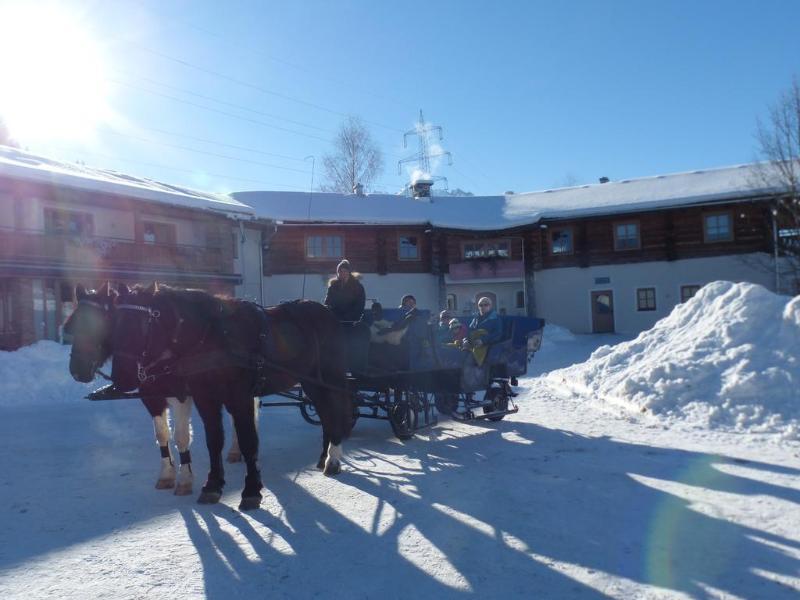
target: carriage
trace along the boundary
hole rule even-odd
[[[418,317],[411,322],[399,346],[370,343],[368,312],[362,322],[344,324],[347,342],[348,375],[347,384],[354,406],[353,420],[364,418],[388,420],[396,436],[402,440],[411,438],[417,430],[437,424],[439,414],[463,421],[482,419],[496,421],[519,410],[514,402],[516,378],[526,373],[528,363],[541,344],[544,325],[543,319],[515,316],[500,316],[503,334],[500,341],[490,345],[484,360],[479,365],[471,353],[440,342],[437,338],[436,325],[429,324],[430,311],[420,310]],[[285,400],[261,399],[261,407],[297,406],[306,422],[320,424],[313,404],[299,386],[280,394]],[[390,321],[399,321],[403,316],[401,309],[384,309],[384,317]],[[468,317],[461,317],[465,325]]]

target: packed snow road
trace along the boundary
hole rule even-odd
[[[665,598],[680,597],[795,598],[800,588],[800,446],[777,438],[669,428],[646,417],[600,410],[579,398],[559,397],[546,387],[544,377],[522,380],[521,411],[499,423],[464,424],[447,421],[406,443],[395,441],[386,422],[359,422],[349,443],[346,473],[329,479],[314,469],[320,431],[304,423],[295,410],[283,409],[261,414],[261,454],[267,491],[261,511],[243,514],[234,509],[243,480],[243,465],[227,467],[227,492],[219,506],[198,506],[192,498],[153,489],[158,463],[149,417],[137,401],[91,403],[78,397],[38,408],[7,401],[1,426],[3,511],[0,526],[0,597],[52,598],[241,597],[388,597]],[[537,358],[539,373],[585,359],[602,339],[570,337],[545,346]],[[196,416],[195,469],[201,479],[207,466],[201,426]]]

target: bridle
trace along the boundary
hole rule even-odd
[[[148,362],[148,351],[151,345],[154,326],[165,326],[161,320],[161,311],[150,307],[134,304],[118,304],[115,309],[123,311],[134,311],[140,313],[141,317],[146,318],[143,328],[144,334],[144,345],[140,354],[118,351],[114,354],[118,356],[136,361],[137,369],[137,378],[140,384],[155,382],[159,378],[173,374],[175,354],[173,350],[178,344],[181,327],[184,321],[180,316],[177,310],[173,307],[177,325],[174,333],[171,337],[169,346],[154,360]]]
[[[94,352],[94,358],[90,360],[92,372],[100,375],[107,380],[112,380],[109,376],[100,370],[101,362],[99,357],[103,355],[105,345],[110,343],[109,339],[112,326],[112,318],[110,305],[105,304],[86,299],[80,299],[77,304],[89,307],[100,311],[100,316],[105,321],[107,333],[104,340],[97,341],[91,348]],[[77,349],[73,341],[70,353],[70,358],[87,353],[81,351],[81,349]]]

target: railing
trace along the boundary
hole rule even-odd
[[[233,272],[232,260],[227,260],[221,248],[184,245],[147,244],[128,240],[91,236],[69,236],[42,232],[38,233],[0,230],[0,260],[11,260],[53,265],[75,265],[102,268],[152,268],[169,270],[224,274]]]
[[[452,280],[458,280],[512,278],[522,279],[524,274],[523,263],[521,260],[498,259],[489,260],[474,259],[457,263],[451,263],[449,267],[449,275]]]

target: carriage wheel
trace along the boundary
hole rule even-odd
[[[437,393],[435,396],[435,406],[440,414],[450,415],[458,411],[459,399],[457,394]]]
[[[407,440],[413,437],[417,422],[417,412],[411,404],[406,400],[402,400],[389,407],[388,413],[390,424],[394,433],[399,440]]]
[[[492,403],[483,406],[483,413],[487,414],[495,412],[499,412],[508,410],[509,397],[504,387],[493,387],[486,391],[485,400]],[[500,414],[488,418],[488,420],[495,422],[502,420],[505,416],[505,414]]]
[[[322,425],[321,424],[321,420],[317,412],[316,408],[310,400],[304,400],[299,406],[301,414],[304,420],[310,424],[318,426]]]

